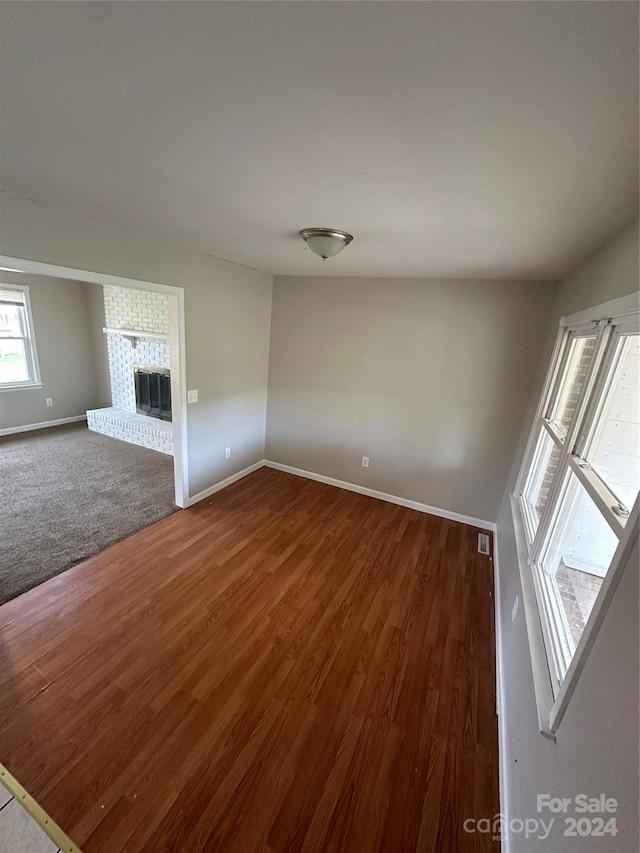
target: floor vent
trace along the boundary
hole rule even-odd
[[[478,536],[478,549],[479,553],[486,555],[490,555],[490,550],[489,535],[481,532]]]

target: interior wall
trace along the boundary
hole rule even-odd
[[[185,288],[186,366],[188,388],[199,390],[199,402],[188,407],[188,485],[191,497],[250,465],[264,459],[268,361],[272,276],[187,249],[154,233],[66,212],[3,192],[0,205],[0,251],[6,255]],[[232,446],[231,459],[225,459],[225,446]]]
[[[538,354],[555,291],[555,284],[536,282],[276,277],[274,281],[267,423],[267,459],[476,518],[495,521],[538,360]],[[361,456],[370,456],[369,468],[361,467]]]
[[[89,311],[89,320],[92,331],[91,339],[95,381],[98,389],[102,407],[112,406],[112,400],[110,382],[110,374],[108,360],[108,344],[107,337],[103,331],[106,325],[104,298],[102,285],[85,282]]]
[[[43,386],[0,392],[0,430],[9,429],[83,415],[88,409],[107,404],[97,362],[96,341],[104,337],[96,322],[99,318],[92,315],[90,286],[82,282],[41,276],[32,276],[16,273],[1,273],[0,277],[4,283],[27,284],[29,288],[38,358]],[[46,398],[52,398],[52,407],[46,406]]]
[[[521,853],[546,851],[580,853],[620,853],[640,849],[637,818],[639,757],[638,706],[639,686],[638,549],[631,555],[594,646],[559,729],[556,744],[539,735],[532,673],[523,608],[519,608],[515,621],[510,617],[515,598],[522,595],[509,497],[514,488],[561,317],[637,291],[639,271],[638,227],[635,223],[561,282],[547,331],[546,340],[499,515],[497,536],[500,594],[498,613],[501,634],[504,706],[502,711],[504,786],[509,792],[509,816],[516,818],[538,818],[537,793],[570,798],[578,793],[605,794],[618,800],[617,837],[564,837],[563,815],[556,816],[555,826],[546,842],[513,835],[511,850]]]

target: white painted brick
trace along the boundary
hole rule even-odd
[[[87,420],[89,429],[114,438],[143,446],[173,456],[173,426],[171,422],[157,420],[151,423],[149,417],[114,407],[104,409],[92,410],[87,411]]]
[[[140,338],[135,348],[127,339],[114,335],[108,335],[108,355],[113,407],[135,413],[135,392],[133,372],[133,364],[143,364],[156,367],[170,368],[170,352],[168,342]],[[159,334],[169,334],[168,296],[165,294],[106,285],[103,289],[106,326],[112,328],[132,329]]]

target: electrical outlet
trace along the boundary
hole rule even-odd
[[[516,596],[512,610],[512,622],[516,620],[515,619],[517,614],[519,604],[519,600],[518,596]]]
[[[51,407],[53,406],[53,402],[52,398],[46,398],[46,405],[47,407]]]
[[[231,447],[229,446],[228,445],[225,449],[225,458],[228,459],[231,457]]]
[[[197,389],[195,390],[188,390],[187,401],[188,404],[198,403],[198,391]]]
[[[367,468],[369,467],[369,457],[367,456],[363,456],[362,459],[362,467]]]

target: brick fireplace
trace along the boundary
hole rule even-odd
[[[112,407],[87,411],[88,427],[95,431],[172,455],[173,451],[173,434],[171,418],[169,326],[168,298],[166,294],[104,285],[105,322],[112,402]]]

